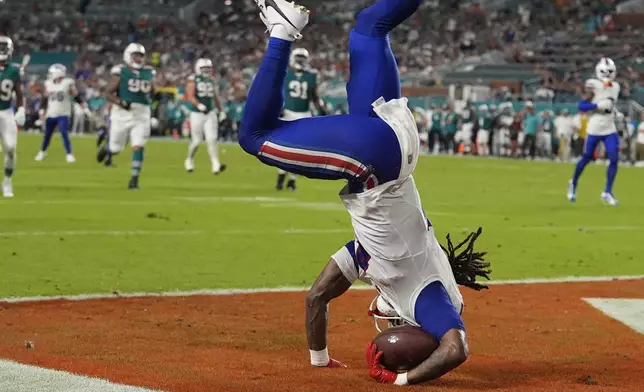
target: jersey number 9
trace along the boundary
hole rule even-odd
[[[0,100],[4,101],[8,101],[12,98],[12,94],[14,86],[14,84],[12,80],[8,79],[4,79],[0,84]]]
[[[214,84],[205,82],[200,82],[196,84],[197,92],[197,96],[201,98],[210,98],[214,97],[215,93],[215,88]]]
[[[133,93],[137,93],[140,92],[145,93],[149,93],[151,90],[151,82],[149,81],[137,79],[129,79],[128,82],[128,90]]]
[[[305,100],[308,99],[308,82],[302,81],[293,80],[289,82],[289,95],[293,98],[297,98]]]

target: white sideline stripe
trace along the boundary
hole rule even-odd
[[[71,295],[51,296],[12,297],[0,298],[0,303],[12,303],[35,302],[52,301],[56,300],[79,301],[98,299],[134,298],[159,297],[179,297],[202,296],[224,296],[250,294],[279,293],[300,292],[308,291],[310,287],[306,286],[285,286],[287,287],[264,288],[217,289],[207,289],[183,291],[155,292],[111,293],[102,293]],[[557,283],[570,283],[601,282],[627,280],[639,280],[644,279],[644,275],[626,275],[624,276],[569,277],[513,280],[502,280],[485,282],[486,284],[495,285],[536,284]],[[371,286],[363,285],[352,286],[351,290],[373,290]]]
[[[230,230],[209,231],[203,230],[176,230],[172,231],[134,230],[92,230],[48,231],[32,231],[0,232],[0,238],[7,237],[53,236],[91,236],[95,235],[112,236],[145,235],[182,235],[205,234],[222,235],[267,234],[267,230],[230,229]],[[269,234],[299,235],[306,234],[330,234],[353,233],[353,230],[340,228],[336,229],[293,228],[278,230],[273,230]]]
[[[0,232],[0,237],[12,237],[35,236],[89,236],[93,235],[116,236],[139,235],[180,235],[201,234],[205,232],[202,230],[186,230],[164,231],[138,230],[81,230],[77,231],[36,231],[30,232],[26,231],[4,232]]]
[[[644,299],[601,298],[584,298],[582,299],[608,316],[617,320],[628,326],[639,333],[644,334]]]
[[[77,375],[66,372],[42,368],[34,366],[21,364],[12,361],[0,360],[0,391],[5,392],[32,392],[45,391],[70,392],[160,392],[155,390],[112,383],[106,380]]]

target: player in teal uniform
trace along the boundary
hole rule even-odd
[[[115,66],[112,70],[112,79],[108,87],[107,99],[112,103],[111,116],[111,125],[109,135],[109,143],[99,151],[97,159],[101,163],[106,159],[111,160],[111,156],[120,152],[124,149],[129,137],[133,152],[132,157],[132,173],[128,189],[139,189],[139,181],[144,155],[144,147],[150,135],[151,129],[151,106],[155,92],[155,70],[150,67],[145,66],[145,48],[139,43],[130,43],[125,50],[123,57],[125,64]]]
[[[284,105],[281,120],[290,121],[313,116],[311,105],[315,107],[318,115],[326,115],[327,113],[318,95],[318,72],[309,66],[309,51],[303,48],[296,48],[291,53],[289,65],[286,76],[284,86]],[[278,168],[278,175],[276,189],[282,191],[286,177],[286,172]],[[286,188],[294,191],[296,188],[296,176],[291,174]]]
[[[479,114],[478,119],[479,125],[479,129],[477,133],[477,149],[478,155],[483,156],[489,156],[489,140],[493,125],[493,115],[488,109],[487,105],[481,105],[479,108]]]
[[[19,66],[9,63],[14,49],[12,40],[8,37],[4,36],[0,36],[0,136],[2,140],[4,155],[4,179],[2,185],[2,190],[4,198],[10,198],[14,196],[12,184],[12,179],[15,163],[18,126],[23,126],[25,122],[25,116],[24,99],[21,84],[21,70]],[[15,92],[15,104],[16,110],[14,114],[11,107],[13,98]]]
[[[226,170],[226,165],[222,165],[219,159],[217,143],[219,121],[224,119],[225,113],[222,107],[217,91],[217,84],[213,76],[214,65],[210,59],[202,58],[195,61],[195,74],[189,77],[186,87],[187,100],[191,103],[190,126],[192,140],[188,149],[188,155],[184,163],[186,171],[191,172],[195,169],[194,158],[198,147],[205,140],[211,161],[213,174],[218,174]]]

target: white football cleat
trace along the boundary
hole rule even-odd
[[[43,161],[46,156],[47,155],[45,151],[39,151],[34,159],[36,161]]]
[[[76,161],[76,160],[73,154],[67,154],[66,157],[66,162],[69,163],[75,163]]]
[[[571,179],[569,182],[568,188],[567,197],[570,202],[575,202],[576,200],[576,189]]]
[[[11,178],[5,178],[2,185],[3,197],[7,198],[11,198],[14,197]]]
[[[254,0],[260,9],[260,17],[266,26],[270,34],[276,26],[282,26],[281,31],[274,34],[278,38],[289,40],[300,39],[302,36],[300,32],[308,23],[309,19],[309,11],[304,7],[285,0]]]
[[[187,158],[184,163],[185,170],[188,172],[193,172],[195,168],[194,162],[192,159],[188,158]]]
[[[601,195],[601,200],[605,203],[612,206],[618,206],[619,204],[618,200],[611,194],[606,192],[603,192]]]

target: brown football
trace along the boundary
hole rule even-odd
[[[438,346],[438,342],[429,334],[418,327],[407,325],[397,327],[393,327],[382,332],[373,339],[373,343],[377,346],[378,350],[383,352],[381,362],[384,367],[389,370],[399,372],[403,372],[412,369],[421,363],[426,359],[435,351]]]

